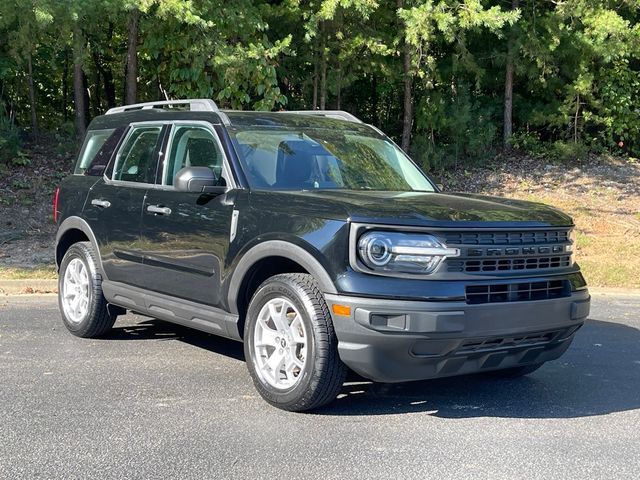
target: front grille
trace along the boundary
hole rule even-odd
[[[447,245],[540,245],[564,243],[569,243],[569,229],[562,229],[560,230],[542,230],[520,231],[508,231],[504,232],[500,231],[478,232],[469,231],[467,232],[443,232],[444,240]]]
[[[546,281],[505,284],[473,285],[466,286],[466,304],[475,304],[498,303],[539,300],[546,300],[571,296],[571,287],[568,280],[548,280]]]
[[[542,270],[565,269],[571,266],[571,257],[570,248],[571,244],[569,228],[535,229],[517,231],[484,231],[480,230],[444,231],[440,233],[440,237],[446,245],[459,248],[461,256],[448,258],[444,263],[443,270],[449,273],[464,273],[474,275],[538,271]]]
[[[447,270],[450,272],[465,272],[469,273],[482,272],[504,272],[526,270],[532,270],[568,267],[570,266],[570,255],[565,255],[561,256],[524,258],[484,259],[479,260],[473,259],[457,260],[453,259],[449,259],[447,263]]]

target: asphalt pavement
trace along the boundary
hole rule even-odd
[[[337,402],[312,415],[283,412],[264,403],[254,390],[244,362],[241,344],[159,321],[130,314],[119,319],[112,334],[100,341],[75,338],[61,324],[55,296],[0,296],[0,479],[30,478],[99,479],[157,478],[202,479],[248,478],[326,479],[341,478],[438,478],[545,479],[638,478],[640,463],[640,296],[595,296],[590,317],[566,355],[528,377],[512,380],[475,376],[391,385],[355,381],[346,384]]]

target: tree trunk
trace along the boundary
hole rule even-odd
[[[403,67],[404,73],[404,101],[403,126],[401,147],[405,152],[409,152],[411,138],[413,109],[412,87],[411,58],[410,46],[405,43],[404,50],[404,63]]]
[[[83,59],[84,41],[82,33],[79,26],[75,24],[73,34],[74,74],[73,79],[75,111],[75,118],[76,134],[80,142],[84,137],[86,122],[86,108],[83,75]]]
[[[513,93],[514,71],[515,40],[515,27],[512,26],[508,41],[505,74],[504,112],[503,115],[503,145],[505,149],[509,149],[511,139],[513,132],[513,121],[512,117],[513,105]],[[512,10],[519,8],[519,0],[512,0]]]
[[[101,71],[104,83],[104,88],[107,106],[107,108],[112,108],[116,106],[116,91],[113,74],[110,67],[108,66]]]
[[[574,116],[574,143],[577,144],[578,142],[578,123],[580,107],[580,96],[578,92],[576,95],[576,108]]]
[[[96,101],[101,108],[102,102],[102,83],[107,108],[111,108],[115,107],[115,86],[112,72],[110,66],[110,58],[108,57],[101,58],[98,53],[94,52],[93,55],[94,64],[96,71]],[[100,114],[101,112],[96,113]]]
[[[402,133],[401,147],[405,152],[409,152],[411,138],[413,110],[412,85],[411,56],[411,47],[404,38],[403,55],[403,85],[404,89],[403,110]],[[397,5],[398,9],[403,8],[404,0],[397,0]]]
[[[313,87],[312,109],[316,111],[318,104],[318,73],[319,69],[318,66],[317,51],[316,50],[313,60],[314,64]]]
[[[510,52],[507,56],[505,82],[504,104],[503,127],[503,145],[505,149],[510,149],[510,142],[513,130],[512,116],[513,102],[513,59]]]
[[[341,98],[342,76],[342,64],[340,60],[338,60],[337,77],[336,108],[337,110],[341,110]]]
[[[97,116],[103,113],[102,110],[101,89],[102,91],[102,77],[101,73],[102,69],[100,65],[100,60],[99,55],[95,52],[93,52],[94,70],[94,88],[95,90],[93,106],[93,115]]]
[[[343,75],[342,65],[342,61],[340,57],[341,49],[339,44],[337,47],[338,52],[336,56],[337,58],[337,67],[336,90],[336,110],[342,110],[341,101],[341,95]],[[343,9],[339,8],[336,13],[336,19],[333,25],[333,32],[339,31],[343,30],[344,23],[343,16]]]
[[[321,25],[321,69],[320,76],[321,74],[320,85],[320,110],[326,110],[327,85],[327,67],[326,44],[326,33],[325,22],[323,21]]]
[[[128,28],[127,56],[126,77],[126,85],[125,104],[132,104],[137,102],[137,77],[138,73],[137,62],[138,25],[139,15],[139,9],[133,8],[130,14]]]
[[[92,99],[90,95],[89,85],[88,78],[84,70],[82,72],[82,80],[83,88],[82,90],[84,98],[84,104],[85,110],[84,114],[85,122],[85,127],[87,126],[91,118],[91,103]]]
[[[33,136],[36,141],[38,140],[38,127],[36,107],[35,98],[35,91],[33,79],[33,75],[32,56],[30,51],[27,56],[28,78],[28,82],[29,96],[31,116],[31,123]]]
[[[64,53],[64,57],[62,79],[62,109],[64,122],[68,120],[68,106],[69,84],[68,80],[69,70],[69,53],[67,48],[65,48]]]
[[[378,85],[377,76],[373,73],[372,82],[372,114],[371,116],[373,125],[376,126],[380,125],[378,113]]]
[[[111,67],[114,63],[114,57],[112,48],[110,46],[104,53],[101,59],[102,61],[100,66],[102,78],[104,83],[104,90],[107,108],[112,108],[116,106],[116,90],[113,73]],[[115,26],[113,22],[109,22],[108,31],[109,38],[113,37]]]

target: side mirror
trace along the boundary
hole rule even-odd
[[[185,167],[178,171],[174,179],[174,186],[177,191],[199,193],[206,193],[221,188],[213,170],[207,167]]]
[[[436,186],[437,187],[439,191],[443,191],[444,189],[444,184],[440,183],[437,183]]]

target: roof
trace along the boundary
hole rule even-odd
[[[216,104],[210,99],[191,99],[185,100],[151,102],[135,104],[112,108],[104,115],[94,118],[88,129],[99,129],[114,128],[131,123],[138,122],[186,120],[200,120],[232,127],[250,127],[315,128],[338,128],[342,130],[361,131],[371,132],[371,129],[350,113],[343,111],[329,110],[275,112],[251,111],[219,110]]]
[[[334,116],[328,116],[307,112],[268,112],[246,111],[221,111],[229,120],[228,126],[241,128],[252,127],[265,127],[298,128],[302,127],[309,128],[337,128],[342,130],[361,131],[371,133],[371,128],[365,124],[359,121],[348,120]]]

